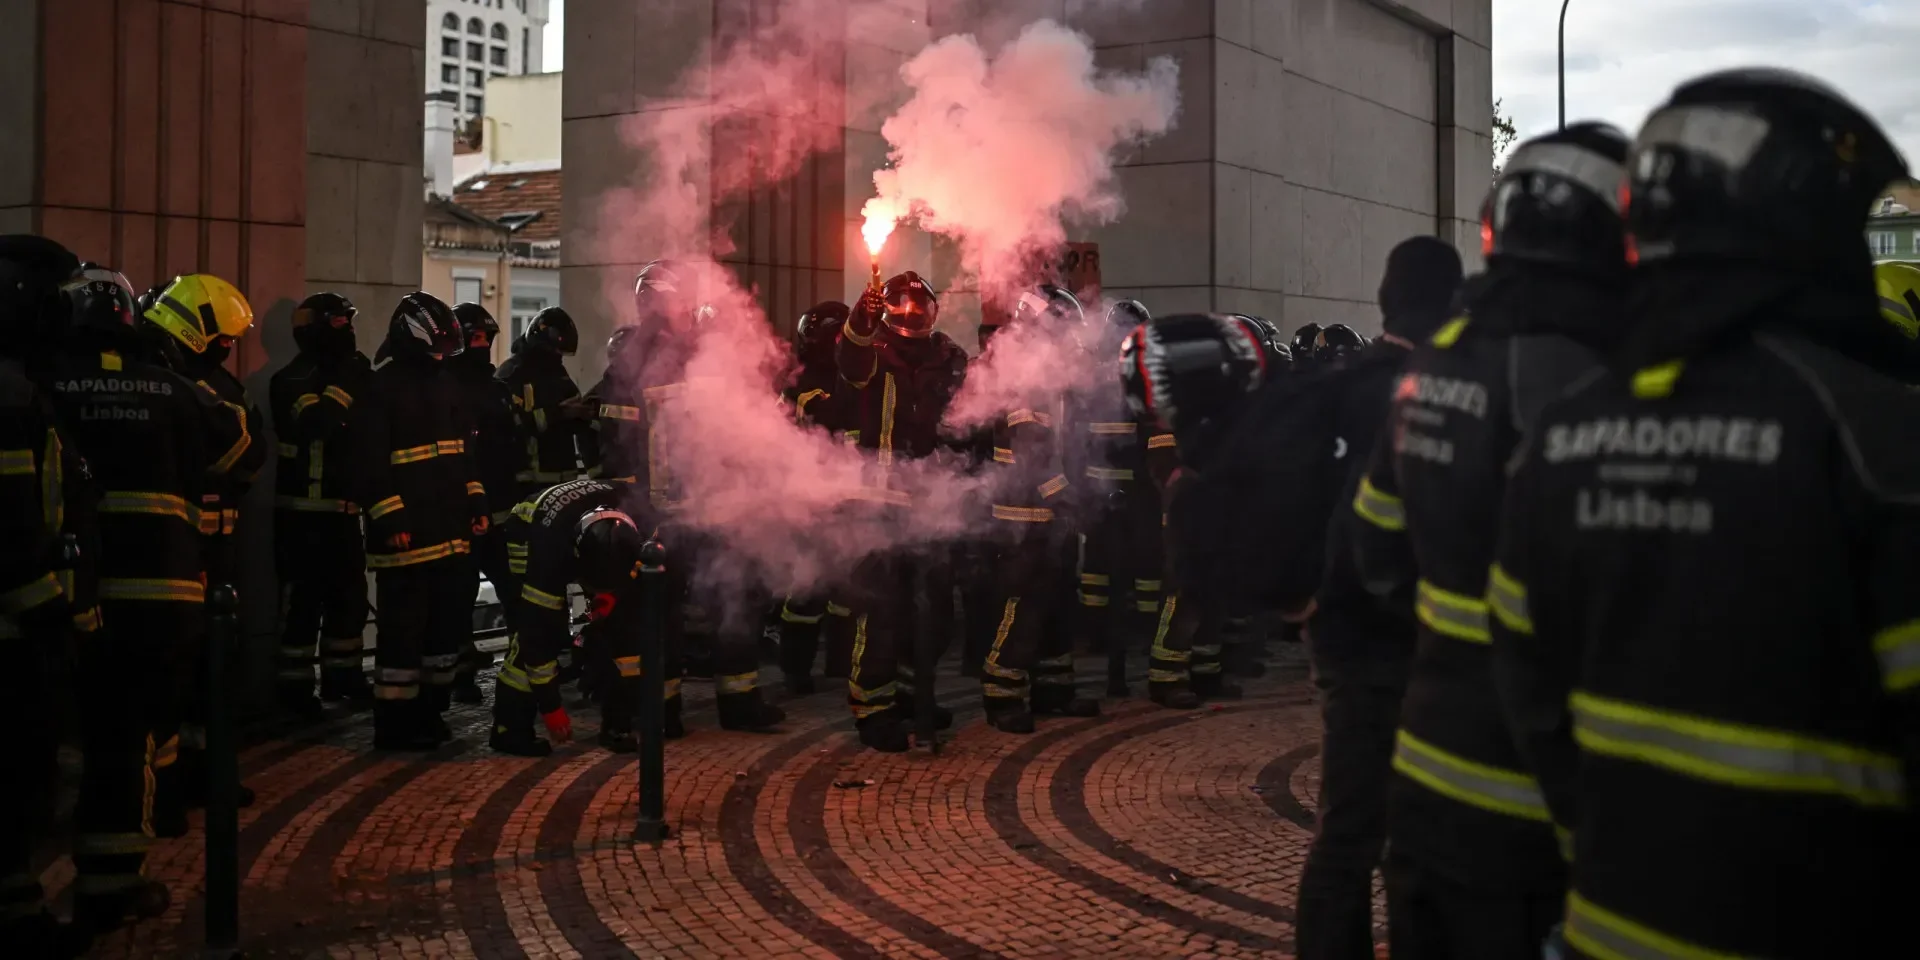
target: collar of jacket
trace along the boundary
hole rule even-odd
[[[1629,278],[1623,273],[1611,278],[1544,265],[1494,259],[1486,271],[1469,279],[1461,292],[1462,309],[1472,318],[1464,336],[1488,335],[1508,337],[1535,334],[1561,334],[1606,354],[1616,349],[1630,327],[1625,312]]]

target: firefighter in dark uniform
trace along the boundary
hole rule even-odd
[[[981,683],[987,724],[1006,733],[1032,733],[1035,713],[1097,717],[1099,703],[1075,696],[1071,639],[1062,622],[1063,559],[1074,527],[1072,482],[1067,475],[1072,432],[1063,391],[1041,391],[1024,407],[1008,412],[994,424],[993,466],[989,470],[993,500],[990,507],[998,550],[996,603],[1001,615],[983,665]],[[1009,338],[1027,332],[1054,341],[1084,336],[1084,314],[1078,300],[1061,287],[1046,284],[1018,299]],[[1001,339],[995,348],[1018,347],[1015,341]]]
[[[159,365],[157,341],[139,328],[131,287],[117,274],[97,268],[76,274],[65,289],[73,308],[73,327],[47,372],[57,414],[100,489],[98,570],[103,629],[82,651],[79,674],[90,684],[81,718],[86,764],[75,819],[75,922],[87,930],[111,929],[128,917],[156,916],[169,902],[165,886],[143,878],[140,867],[153,837],[155,779],[177,754],[182,684],[196,669],[205,626],[206,565],[200,504],[251,446],[240,417],[212,392]],[[238,308],[236,303],[199,300],[178,303],[190,315],[213,311]]]
[[[794,382],[782,392],[800,424],[822,428],[830,433],[837,431],[835,394],[840,388],[834,349],[851,309],[844,303],[827,300],[809,309],[795,324],[793,347],[798,369]],[[824,585],[806,596],[788,595],[781,604],[777,623],[781,667],[789,692],[795,695],[813,694],[815,688],[811,673],[827,611],[829,591]]]
[[[464,302],[451,308],[465,344],[464,350],[445,364],[460,389],[474,426],[469,453],[475,458],[482,485],[489,493],[490,518],[488,531],[474,540],[472,557],[475,567],[495,587],[495,595],[509,621],[517,609],[505,594],[514,580],[509,571],[507,541],[502,529],[509,516],[511,496],[526,458],[517,430],[509,388],[496,377],[491,352],[500,327],[488,311],[478,303]],[[483,702],[476,680],[477,671],[492,662],[470,639],[461,645],[450,697],[456,702],[472,704]]]
[[[910,271],[889,279],[879,291],[869,290],[851,312],[837,347],[838,368],[846,398],[844,425],[859,449],[871,457],[862,487],[850,493],[849,508],[903,512],[914,508],[913,494],[894,473],[895,463],[930,456],[940,444],[940,422],[966,375],[966,351],[934,328],[939,308],[936,292],[916,273]],[[905,752],[914,715],[915,677],[912,664],[916,642],[937,642],[936,638],[920,638],[915,597],[928,563],[904,550],[884,550],[858,559],[846,588],[855,634],[848,682],[849,700],[862,744],[883,752]],[[934,708],[935,727],[951,726],[951,712]]]
[[[1414,595],[1419,634],[1393,754],[1387,876],[1393,946],[1397,955],[1446,958],[1535,958],[1562,909],[1566,872],[1546,805],[1515,748],[1493,684],[1485,596],[1509,458],[1546,401],[1591,371],[1615,348],[1628,276],[1618,197],[1628,145],[1625,135],[1603,124],[1579,124],[1525,143],[1510,156],[1482,211],[1487,272],[1468,281],[1461,298],[1464,312],[1413,353],[1397,386],[1386,438],[1376,445],[1354,502],[1359,569],[1368,586],[1382,596]]]
[[[540,757],[551,753],[552,743],[535,735],[532,724],[537,714],[553,741],[569,741],[573,727],[558,692],[558,653],[571,644],[568,588],[576,583],[592,600],[592,630],[606,632],[604,645],[618,676],[604,693],[600,744],[613,752],[628,753],[637,749],[633,727],[641,665],[638,639],[640,552],[646,538],[630,515],[620,509],[633,493],[625,482],[582,479],[559,484],[516,506],[504,532],[526,556],[526,573],[520,577],[514,635],[497,683],[491,748],[512,755]]]
[[[1572,872],[1562,931],[1572,957],[1875,957],[1911,952],[1911,936],[1898,921],[1920,892],[1912,862],[1918,834],[1907,780],[1920,766],[1920,460],[1915,364],[1906,333],[1879,316],[1864,235],[1869,204],[1907,166],[1871,118],[1819,81],[1784,71],[1745,68],[1684,82],[1640,129],[1625,166],[1628,249],[1637,259],[1625,341],[1612,372],[1580,378],[1543,411],[1516,458],[1488,592],[1495,678],[1519,745],[1554,821],[1571,829]]]
[[[264,438],[266,417],[251,402],[244,386],[225,366],[235,342],[253,327],[253,313],[244,296],[227,282],[211,275],[199,274],[175,278],[161,290],[154,305],[144,313],[144,320],[169,336],[178,348],[179,372],[211,392],[239,418],[249,445],[202,498],[200,520],[205,541],[207,583],[237,584],[239,561],[236,534],[242,499],[265,463],[270,450]],[[196,655],[186,666],[187,672],[180,680],[182,726],[176,760],[159,774],[155,823],[156,834],[167,838],[186,835],[186,809],[203,805],[207,780],[201,661]],[[252,792],[241,786],[241,806],[251,804]]]
[[[1294,364],[1302,368],[1310,368],[1314,366],[1316,348],[1315,344],[1324,327],[1316,323],[1308,323],[1295,330],[1289,344],[1291,357]]]
[[[375,686],[375,746],[380,749],[430,750],[452,737],[441,715],[448,707],[459,650],[468,642],[475,589],[470,558],[472,540],[491,529],[487,495],[468,443],[472,435],[472,415],[459,384],[444,362],[464,351],[464,341],[450,308],[429,293],[417,292],[403,297],[393,315],[366,398],[356,398],[350,432],[355,443],[356,500],[365,514],[368,567],[375,572],[378,637]]]
[[[277,689],[280,706],[298,718],[317,719],[323,701],[370,701],[373,693],[363,674],[363,638],[367,617],[366,563],[359,508],[351,499],[348,424],[355,397],[365,396],[372,365],[356,348],[354,304],[336,293],[318,293],[303,300],[293,312],[293,336],[299,354],[270,378],[269,399],[277,442],[275,553],[277,569],[286,589],[285,624],[280,653]],[[319,699],[314,697],[314,666],[320,666]]]
[[[53,813],[58,781],[59,705],[75,692],[62,686],[72,681],[75,653],[94,643],[101,627],[94,564],[99,544],[94,492],[87,470],[58,421],[49,395],[36,380],[71,310],[60,286],[78,265],[72,254],[44,237],[0,236],[0,313],[7,331],[0,344],[0,540],[9,545],[0,555],[0,637],[10,645],[21,681],[7,698],[1,721],[13,734],[19,757],[17,776],[0,802],[0,938],[15,955],[34,958],[76,955],[85,934],[62,926],[46,908],[34,861]]]
[[[559,482],[580,477],[583,463],[588,467],[598,466],[591,425],[595,414],[564,365],[564,359],[577,353],[579,337],[574,321],[562,308],[550,307],[538,312],[523,335],[512,343],[513,355],[499,366],[496,376],[510,392],[524,447],[519,474],[518,497],[523,498]]]

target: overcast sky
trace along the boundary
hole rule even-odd
[[[1751,64],[1787,66],[1824,78],[1869,110],[1888,130],[1913,165],[1920,165],[1920,0],[1570,0],[1567,25],[1567,109],[1570,120],[1600,116],[1631,132],[1681,79],[1715,68]],[[1494,90],[1524,138],[1556,126],[1556,23],[1560,5],[1552,0],[1494,0]],[[560,69],[566,0],[553,0],[544,49],[547,69]]]

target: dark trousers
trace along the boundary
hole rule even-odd
[[[378,644],[376,650],[376,728],[395,723],[405,726],[427,723],[427,716],[447,709],[458,652],[470,637],[474,588],[471,565],[463,558],[456,556],[420,564],[379,570],[376,577]]]
[[[976,674],[987,657],[1003,612],[995,602],[999,590],[995,567],[998,557],[998,547],[991,542],[975,540],[964,543],[955,548],[955,579],[961,601],[963,668],[970,676]]]
[[[1072,655],[1071,642],[1060,622],[1063,576],[1063,547],[1051,524],[1038,524],[1012,532],[1019,537],[1003,546],[997,566],[997,587],[994,607],[1001,613],[982,670],[982,691],[989,708],[999,704],[1023,702],[1029,695],[1040,701],[1073,699]]]
[[[918,643],[936,643],[945,637],[944,631],[929,633],[922,629],[915,597],[923,585],[923,560],[904,551],[892,551],[868,556],[857,565],[846,593],[853,624],[852,656],[848,679],[850,705],[856,721],[879,715],[897,705],[908,706],[915,693],[916,678],[914,667]],[[940,652],[937,647],[932,652],[936,661]]]
[[[312,695],[314,666],[320,665],[322,690],[362,671],[363,636],[368,616],[365,555],[357,518],[282,513],[275,524],[277,565],[285,594],[285,621],[278,661],[278,683],[284,697],[304,698]]]
[[[115,600],[101,603],[104,626],[81,646],[79,676],[87,678],[86,707],[79,711],[84,768],[74,818],[75,891],[82,897],[120,895],[142,884],[141,868],[152,840],[157,781],[177,758],[179,728],[187,690],[184,679],[197,669],[198,635],[204,612],[201,603]]]
[[[1163,596],[1161,531],[1158,498],[1150,493],[1123,491],[1114,498],[1117,506],[1088,526],[1077,554],[1078,603],[1086,633],[1096,649],[1107,650],[1138,642],[1138,636],[1153,631]]]
[[[782,603],[776,618],[779,632],[780,660],[783,675],[790,680],[803,679],[810,675],[817,655],[824,621],[827,615],[827,603],[823,593],[809,596],[788,596]]]
[[[1320,687],[1323,724],[1317,830],[1302,874],[1296,911],[1299,960],[1370,960],[1373,956],[1372,877],[1380,863],[1387,834],[1387,803],[1390,767],[1402,691],[1396,687],[1372,684],[1322,673],[1316,677]]]
[[[517,596],[508,597],[508,591],[518,591],[518,578],[511,573],[506,534],[497,526],[473,542],[472,563],[478,575],[483,575],[493,587],[509,632],[513,630]],[[466,641],[458,646],[458,659],[455,668],[456,677],[470,677],[491,663],[491,657],[479,650],[476,637],[469,631]]]
[[[1390,953],[1395,960],[1535,960],[1542,956],[1542,944],[1565,911],[1563,895],[1553,892],[1526,893],[1485,891],[1462,885],[1421,866],[1413,859],[1397,853],[1390,856],[1385,871],[1389,910]]]
[[[38,920],[43,892],[32,864],[37,840],[47,834],[58,776],[56,761],[59,733],[51,707],[61,699],[49,688],[53,679],[39,658],[43,645],[62,650],[74,642],[68,637],[22,636],[0,629],[17,648],[13,663],[23,681],[0,700],[0,727],[11,731],[20,765],[8,789],[0,790],[0,939],[9,936],[9,922]],[[14,626],[5,621],[0,627]]]

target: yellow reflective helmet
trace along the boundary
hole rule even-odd
[[[146,319],[167,332],[194,354],[205,353],[216,336],[237,339],[253,326],[253,312],[246,298],[233,286],[220,278],[206,274],[194,274],[175,278],[160,291],[144,315]]]
[[[1882,317],[1895,326],[1909,339],[1920,339],[1920,264],[1901,262],[1886,262],[1875,265],[1874,273]]]

